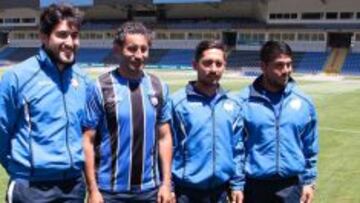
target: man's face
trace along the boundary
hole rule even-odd
[[[219,81],[221,78],[226,66],[225,53],[221,49],[211,48],[212,49],[205,50],[202,55],[202,56],[198,62],[194,62],[193,64],[193,68],[197,71],[198,82],[202,83],[204,85],[208,86],[217,85]]]
[[[141,73],[144,68],[146,60],[148,59],[149,55],[149,41],[145,35],[139,34],[127,34],[125,38],[124,44],[120,47],[121,65],[125,70],[130,71],[134,73]]]
[[[79,40],[79,32],[77,27],[71,25],[67,20],[62,20],[53,30],[49,36],[42,34],[42,42],[44,45],[46,50],[49,51],[55,62],[61,68],[73,62],[75,58],[75,55],[80,43]]]
[[[280,90],[284,88],[288,82],[293,69],[293,67],[292,60],[290,56],[283,54],[281,54],[272,61],[268,63],[262,63],[262,69],[264,76],[264,78],[271,89],[276,90]]]

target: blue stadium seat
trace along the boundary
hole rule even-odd
[[[360,53],[349,53],[346,59],[342,69],[341,73],[346,74],[356,75],[360,75]]]

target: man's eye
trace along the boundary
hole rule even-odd
[[[67,38],[68,37],[70,33],[66,31],[58,31],[57,33],[56,31],[56,36],[60,38]]]
[[[144,46],[141,47],[141,52],[144,53],[148,51],[148,47]]]
[[[131,46],[127,48],[129,49],[128,50],[131,52],[136,52],[138,48],[135,46]]]

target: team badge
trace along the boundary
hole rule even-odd
[[[77,88],[79,86],[79,82],[75,79],[73,79],[72,78],[71,83],[74,88]]]
[[[229,101],[228,101],[223,104],[223,108],[227,111],[230,112],[234,110],[234,103]]]
[[[295,99],[293,99],[290,103],[290,107],[295,110],[299,110],[300,109],[302,104],[301,105],[301,100],[297,98]]]
[[[151,96],[150,99],[151,104],[155,107],[157,106],[159,102],[157,97],[155,96]]]

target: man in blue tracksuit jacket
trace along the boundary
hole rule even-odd
[[[312,202],[317,174],[316,163],[317,165],[318,143],[317,118],[315,107],[311,99],[298,88],[295,82],[290,76],[292,69],[292,52],[289,46],[285,43],[281,42],[269,41],[262,47],[260,55],[263,74],[255,80],[253,84],[243,90],[240,94],[243,110],[244,126],[243,135],[245,138],[245,170],[246,180],[244,198],[246,203],[268,202],[273,203],[284,202],[288,203],[303,202]]]
[[[81,121],[84,114],[86,86],[90,82],[74,63],[75,52],[79,45],[79,31],[82,15],[80,11],[69,5],[52,5],[42,12],[40,26],[42,46],[36,55],[14,66],[3,75],[0,86],[0,162],[10,176],[6,200],[8,202],[84,202],[85,186],[82,176],[84,161],[82,147],[82,136]]]
[[[230,96],[218,83],[225,69],[226,63],[226,54],[224,45],[220,42],[216,41],[203,41],[197,47],[193,64],[193,68],[197,71],[197,80],[189,82],[186,87],[178,91],[172,95],[173,134],[174,138],[173,181],[175,185],[176,202],[181,203],[187,203],[191,202],[202,203],[208,203],[227,202],[227,192],[231,190],[231,200],[238,203],[242,202],[242,192],[244,183],[243,168],[243,143],[240,136],[242,124],[240,114],[241,109],[238,102]]]

